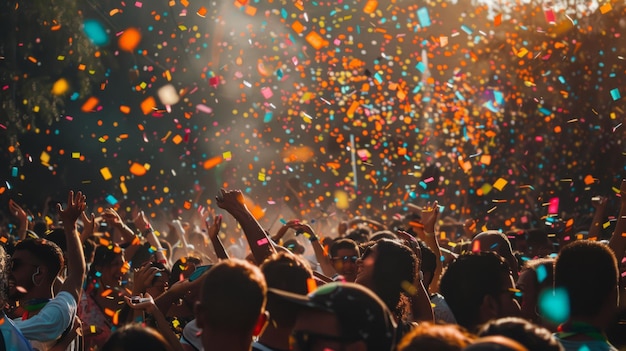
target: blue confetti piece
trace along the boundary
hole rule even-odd
[[[17,167],[12,167],[12,169],[11,173],[12,177],[17,177],[19,172],[17,171],[19,171]]]
[[[418,9],[417,13],[420,23],[421,27],[428,27],[431,25],[431,21],[429,16],[428,9],[424,7],[423,7],[419,9]]]
[[[273,115],[274,114],[270,111],[269,111],[265,113],[264,119],[264,123],[268,123],[272,121]]]
[[[495,113],[499,112],[499,109],[495,107],[493,101],[489,101],[485,103],[484,102],[483,107],[484,107]]]
[[[282,8],[281,9],[281,15],[283,19],[287,19],[288,17],[288,13],[286,9]]]
[[[616,89],[612,89],[610,93],[614,101],[618,100],[622,97],[621,96],[620,92],[618,88],[614,88]]]
[[[555,324],[560,324],[566,321],[570,317],[569,296],[567,292],[564,288],[557,288],[555,289],[547,289],[540,293],[538,305],[540,314],[549,321]]]
[[[114,196],[109,194],[110,195],[107,195],[105,199],[110,205],[114,205],[118,203],[118,201]]]
[[[421,61],[417,63],[415,67],[416,67],[416,69],[422,73],[424,73],[426,69],[426,65],[422,62]]]
[[[109,40],[109,37],[105,29],[99,21],[89,19],[91,20],[86,20],[83,24],[83,31],[93,44],[97,46],[102,46],[108,44]]]
[[[548,274],[547,271],[546,267],[543,265],[541,265],[537,267],[536,272],[537,280],[540,285],[545,279],[546,279]]]
[[[503,105],[504,103],[504,94],[501,92],[497,91],[493,91],[494,97],[495,100],[498,105]]]
[[[284,225],[288,224],[287,223],[287,222],[284,218],[280,218],[282,219],[279,219],[280,223]]]
[[[552,114],[552,113],[549,109],[545,108],[540,108],[539,111],[546,116],[548,116]]]
[[[462,25],[461,28],[463,31],[469,35],[471,35],[473,32],[473,30],[465,25]]]

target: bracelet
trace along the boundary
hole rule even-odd
[[[312,242],[318,241],[319,239],[316,235],[312,235],[309,237],[309,241]]]
[[[155,230],[151,227],[148,228],[142,232],[142,233],[144,237],[149,233],[153,233],[154,231]]]

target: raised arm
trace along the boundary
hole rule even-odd
[[[218,206],[228,212],[237,220],[245,235],[255,260],[257,264],[261,264],[267,257],[276,252],[274,247],[271,242],[270,238],[266,235],[265,231],[254,217],[245,204],[243,196],[240,190],[235,190],[229,191],[222,189],[216,198]]]
[[[141,230],[146,240],[156,249],[155,256],[157,261],[163,264],[167,267],[171,266],[165,255],[162,247],[149,220],[143,211],[138,211],[137,215],[133,219],[135,226]]]
[[[86,198],[80,191],[75,194],[71,190],[68,195],[67,206],[64,210],[61,204],[57,204],[57,209],[59,216],[62,220],[66,238],[67,252],[67,275],[59,291],[65,291],[71,294],[76,301],[80,301],[80,296],[82,289],[82,284],[86,269],[86,267],[83,250],[79,234],[76,229],[76,221],[85,209],[86,205]]]
[[[220,260],[229,258],[228,254],[225,249],[219,237],[219,232],[221,227],[222,221],[222,215],[214,216],[212,223],[207,219],[205,220],[205,224],[207,228],[207,232],[213,246],[216,255]]]
[[[9,202],[9,207],[10,211],[17,219],[19,224],[18,229],[18,240],[22,240],[25,239],[29,224],[28,216],[25,210],[13,200],[11,199]]]
[[[600,196],[592,198],[592,205],[595,210],[593,219],[588,232],[588,238],[598,238],[601,231],[602,222],[605,217],[606,207],[608,202],[608,198],[603,196]]]
[[[620,263],[624,257],[624,253],[626,250],[626,179],[623,179],[620,188],[621,205],[617,223],[616,224],[615,230],[610,238],[609,245],[613,250],[617,259],[617,262]]]

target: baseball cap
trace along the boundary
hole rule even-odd
[[[342,339],[346,341],[357,341],[361,340],[365,342],[369,350],[384,351],[394,350],[395,342],[396,324],[393,316],[382,300],[371,291],[362,285],[346,282],[332,282],[319,287],[308,295],[300,295],[272,288],[268,290],[270,294],[274,294],[287,301],[309,308],[332,313],[336,316],[340,326]]]

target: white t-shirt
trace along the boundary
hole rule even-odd
[[[77,308],[77,304],[72,295],[66,291],[62,291],[51,300],[35,315],[29,319],[23,320],[18,318],[13,320],[14,324],[31,343],[34,349],[43,351],[54,345],[59,338],[72,323],[76,314]]]

